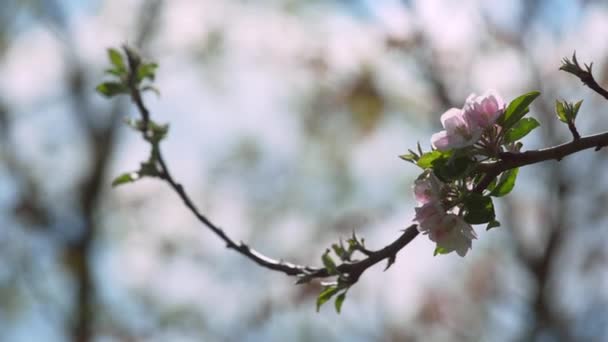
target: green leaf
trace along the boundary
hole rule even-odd
[[[489,222],[495,218],[495,213],[493,203],[491,197],[482,195],[475,193],[471,193],[463,201],[466,212],[464,216],[465,221],[471,224],[481,224]]]
[[[332,275],[338,274],[337,268],[335,263],[330,255],[329,256],[330,251],[328,248],[325,253],[322,256],[322,261],[329,274]]]
[[[416,164],[416,162],[419,158],[420,157],[413,152],[414,151],[408,150],[411,153],[404,154],[399,156],[400,159]]]
[[[510,128],[516,123],[529,111],[528,107],[541,93],[537,91],[533,91],[522,95],[516,98],[510,102],[505,111],[504,115],[499,118],[498,122],[506,131]]]
[[[519,140],[524,137],[529,133],[536,128],[540,126],[540,123],[536,119],[532,118],[524,118],[519,121],[511,128],[505,133],[504,142],[505,144]]]
[[[335,254],[339,256],[343,255],[345,252],[344,248],[340,245],[336,243],[334,243],[333,245],[332,243],[332,248]]]
[[[457,179],[463,178],[471,169],[471,167],[476,163],[467,156],[461,156],[457,157],[453,156],[449,158],[444,158],[436,159],[433,164],[433,169],[436,176],[443,181],[448,182]]]
[[[461,178],[467,174],[474,162],[466,153],[460,150],[442,151],[435,150],[430,152],[425,153],[417,160],[416,164],[423,169],[433,169],[435,175],[443,181],[449,181]]]
[[[112,187],[115,187],[123,184],[135,182],[137,180],[141,178],[139,173],[137,172],[127,172],[129,173],[124,173],[115,178],[112,182]]]
[[[167,135],[169,130],[169,124],[160,124],[152,120],[147,121],[146,139],[153,143],[157,143],[164,139]],[[130,118],[125,118],[124,122],[133,129],[137,131],[143,132],[146,127],[143,120]]]
[[[156,63],[145,63],[143,64],[142,64],[138,67],[136,79],[138,83],[142,81],[147,78],[153,81],[155,78],[156,69],[158,68],[158,64]]]
[[[346,296],[346,290],[336,297],[335,302],[335,306],[336,312],[339,314],[341,312],[341,308]]]
[[[130,118],[125,118],[124,121],[128,126],[137,131],[143,131],[144,127],[143,126],[143,120],[136,119]]]
[[[568,120],[565,107],[563,102],[556,100],[556,113],[558,117],[558,119],[564,123],[566,123],[569,121]]]
[[[565,123],[572,122],[575,120],[579,110],[582,104],[583,100],[581,100],[573,104],[565,101],[560,101],[556,100],[556,113],[559,120]]]
[[[448,254],[449,252],[443,247],[437,246],[434,251],[433,256],[439,255],[440,254]]]
[[[115,49],[111,48],[107,49],[109,59],[116,69],[114,70],[122,71],[126,71],[126,67],[124,61],[123,62],[123,57],[119,51]]]
[[[497,181],[496,176],[485,189],[489,191],[490,192],[492,192],[496,186],[497,185]],[[482,173],[478,174],[479,178],[474,180],[474,184],[477,184],[482,178],[482,177],[486,175]]]
[[[489,196],[501,197],[506,195],[511,192],[514,187],[519,168],[515,168],[506,171],[502,173],[497,182],[497,184],[491,192]]]
[[[96,91],[108,98],[110,97],[128,92],[128,87],[125,85],[121,83],[117,82],[105,82],[101,84],[100,84],[96,87]]]
[[[498,227],[501,225],[499,221],[495,220],[493,220],[489,222],[486,228],[486,232],[487,231],[493,228]]]
[[[446,158],[446,154],[447,153],[436,150],[434,151],[428,152],[421,155],[417,162],[418,166],[424,169],[431,168],[436,160],[443,158]]]
[[[573,113],[573,120],[577,118],[576,117],[580,108],[582,104],[583,100],[581,100],[574,104]]]
[[[318,313],[319,311],[321,306],[329,300],[332,296],[336,294],[339,290],[337,286],[329,286],[324,289],[319,295],[316,302],[316,309]]]
[[[148,122],[149,140],[153,143],[158,143],[166,137],[169,129],[169,125],[167,124],[159,124],[151,120]]]
[[[118,69],[114,68],[112,69],[106,69],[105,72],[106,73],[110,75],[117,76],[117,77],[121,77],[126,74],[126,71],[122,70],[122,71]]]
[[[335,244],[337,243],[332,244],[332,248],[334,252],[340,259],[344,260],[348,253],[346,251],[342,245],[342,242],[339,243],[341,244]]]

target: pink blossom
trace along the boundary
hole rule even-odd
[[[466,101],[463,109],[464,111],[464,115],[469,122],[480,128],[484,129],[493,125],[501,114],[504,112],[506,105],[502,98],[493,90],[489,90],[479,97],[474,93],[469,96]]]
[[[429,230],[429,238],[433,241],[437,243],[437,247],[442,248],[447,253],[454,251],[463,258],[472,246],[472,240],[477,238],[476,234],[471,225],[467,223],[464,219],[457,215],[451,214],[446,214],[441,220]]]
[[[447,150],[453,148],[459,148],[471,145],[477,141],[481,135],[482,130],[476,125],[471,123],[463,110],[455,108],[451,108],[441,116],[441,123],[445,130],[439,132],[432,135],[431,139],[431,143],[433,147],[439,150]]]
[[[442,222],[443,219],[446,214],[442,206],[437,202],[432,201],[425,204],[420,207],[415,208],[416,215],[414,219],[418,224],[418,230],[421,232],[427,232],[433,229]]]
[[[447,111],[441,116],[441,120],[444,130],[432,135],[431,140],[432,146],[438,150],[448,150],[454,148],[460,148],[472,145],[478,140],[485,129],[492,126],[504,111],[506,106],[504,100],[493,90],[488,90],[483,95],[479,96],[474,93],[469,96],[465,102],[464,109],[452,108]]]
[[[425,173],[415,181],[414,189],[414,193],[416,201],[422,205],[434,201],[440,201],[440,196],[441,188],[444,184],[431,172],[427,172],[429,173]]]

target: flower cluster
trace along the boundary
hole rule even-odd
[[[446,150],[454,148],[460,148],[472,145],[479,140],[484,130],[492,126],[505,109],[505,103],[499,95],[494,90],[490,90],[480,96],[472,93],[467,99],[462,109],[452,108],[445,112],[441,117],[441,123],[445,130],[432,135],[431,140],[432,146],[438,150]]]
[[[471,225],[469,224],[453,210],[446,210],[444,199],[448,190],[446,185],[442,182],[431,172],[425,172],[416,180],[414,188],[414,194],[419,206],[415,209],[416,215],[414,220],[418,225],[418,230],[424,234],[428,234],[430,239],[437,243],[437,251],[443,254],[455,251],[461,256],[465,256],[472,245],[472,239],[476,239],[476,235]]]
[[[449,179],[456,174],[465,176],[469,165],[476,162],[476,154],[481,153],[479,149],[465,149],[473,145],[494,151],[501,142],[499,139],[502,127],[496,122],[505,112],[506,104],[495,91],[490,90],[481,95],[471,94],[466,100],[462,109],[452,107],[440,117],[444,130],[434,134],[430,140],[435,151],[418,158],[416,163],[425,170],[417,180],[414,187],[415,198],[418,203],[414,220],[418,225],[419,230],[437,244],[436,253],[444,254],[456,251],[460,256],[464,256],[472,246],[472,241],[476,236],[471,224],[494,222],[494,212],[490,199],[470,192],[472,181],[469,177],[467,181],[455,181],[458,177]],[[435,159],[428,164],[428,157]],[[452,152],[457,148],[461,152]]]

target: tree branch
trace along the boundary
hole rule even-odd
[[[342,280],[353,285],[366,270],[387,258],[389,267],[396,257],[397,253],[413,240],[419,234],[416,223],[411,225],[394,241],[383,248],[376,251],[355,249],[365,256],[362,260],[344,261],[336,266],[337,274],[324,267],[314,267],[295,264],[271,258],[251,248],[242,241],[238,243],[227,235],[223,230],[200,212],[181,184],[176,181],[169,168],[160,149],[158,142],[154,142],[149,136],[150,113],[142,99],[141,92],[133,78],[133,72],[138,69],[140,59],[125,47],[131,72],[131,78],[129,82],[130,96],[142,118],[143,127],[141,131],[144,139],[149,142],[153,150],[153,154],[158,168],[158,177],[166,181],[196,218],[224,242],[227,248],[234,250],[262,267],[291,276],[296,276],[300,278],[297,283],[304,283],[316,278],[325,278],[339,275]],[[500,173],[510,169],[554,159],[559,161],[566,156],[594,146],[597,151],[608,144],[608,132],[599,134],[585,137],[560,145],[539,150],[532,150],[521,153],[503,152],[499,154],[499,161],[480,164],[477,171],[486,174],[472,191],[481,193]]]
[[[330,273],[328,269],[295,264],[271,258],[251,248],[243,242],[237,242],[231,238],[218,226],[200,212],[181,184],[176,181],[169,168],[159,147],[154,145],[156,159],[160,167],[160,177],[168,183],[186,206],[202,224],[208,228],[225,243],[227,248],[232,249],[259,265],[265,268],[283,273],[290,276],[298,276],[307,280],[336,276]],[[417,225],[411,225],[392,243],[377,251],[367,251],[366,256],[363,260],[342,263],[336,268],[340,274],[346,275],[351,283],[355,283],[365,270],[385,259],[394,259],[397,253],[418,235]],[[131,84],[130,95],[142,118],[145,127],[150,122],[150,113],[143,101],[140,90],[133,84]],[[143,128],[142,132],[144,139],[148,140],[146,135],[148,130]],[[130,65],[131,70],[137,70],[137,65]],[[137,60],[129,57],[129,64]]]
[[[489,174],[491,173],[497,175],[502,172],[507,170],[548,160],[555,160],[559,161],[565,157],[572,154],[586,149],[593,148],[597,151],[603,147],[608,145],[608,132],[598,134],[584,137],[579,139],[553,147],[537,150],[531,150],[521,153],[503,152],[499,154],[500,160],[495,162],[480,164],[478,170]]]

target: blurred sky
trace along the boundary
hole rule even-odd
[[[359,229],[370,246],[381,246],[394,239],[414,215],[410,187],[417,170],[396,157],[420,141],[428,149],[430,134],[439,129],[439,116],[444,110],[430,99],[430,89],[420,81],[417,71],[404,66],[404,56],[385,50],[385,36],[407,39],[417,27],[424,29],[447,71],[453,97],[462,103],[468,94],[495,87],[507,100],[528,90],[529,76],[521,56],[511,50],[484,49],[483,14],[506,31],[517,29],[516,19],[522,8],[517,1],[412,1],[408,9],[399,1],[315,1],[305,6],[296,1],[260,1],[174,0],[165,2],[159,29],[145,55],[161,64],[156,81],[162,96],[146,95],[146,101],[158,121],[171,123],[171,132],[163,147],[169,163],[205,213],[237,239],[243,239],[270,256],[316,265],[324,248],[350,232],[334,230],[311,212],[327,219],[363,210],[373,214]],[[319,340],[369,341],[381,337],[388,321],[393,326],[413,320],[428,289],[453,285],[454,294],[464,290],[456,280],[505,238],[500,229],[487,233],[480,227],[471,253],[464,259],[454,255],[432,257],[433,245],[426,237],[417,238],[400,253],[395,266],[385,273],[380,266],[366,273],[350,293],[340,316],[328,305],[316,314],[312,296],[300,303],[281,300],[297,292],[292,279],[255,267],[251,262],[228,250],[190,216],[176,196],[159,181],[146,180],[111,191],[110,186],[99,215],[104,227],[96,252],[96,277],[102,301],[109,309],[107,321],[122,321],[137,332],[151,332],[150,340],[199,340],[157,327],[132,297],[149,298],[167,311],[193,310],[203,323],[194,321],[205,341],[237,341]],[[88,66],[91,86],[104,79],[105,49],[133,40],[133,18],[141,1],[88,1],[60,0],[67,10],[64,24],[70,35],[56,35],[54,24],[23,14],[0,67],[0,89],[17,123],[13,133],[24,159],[38,161],[34,173],[53,176],[45,187],[46,198],[65,198],[71,180],[82,172],[86,152],[78,126],[69,119],[69,93],[65,85],[67,39],[75,48],[71,53]],[[355,187],[347,199],[335,207],[331,173],[323,164],[323,145],[313,143],[303,129],[302,116],[312,110],[307,100],[321,87],[337,94],[364,66],[369,65],[389,105],[378,127],[362,138],[337,131],[334,144],[347,146],[345,159]],[[534,58],[547,59],[539,72],[549,80],[557,78],[560,59],[576,50],[583,61],[607,52],[608,16],[604,5],[581,12],[576,1],[545,1],[544,17],[524,40]],[[27,317],[14,321],[2,334],[6,341],[61,341],[66,337],[40,311],[32,310]],[[125,127],[121,132],[120,147],[112,165],[113,174],[135,169],[148,152],[146,144]],[[482,340],[509,341],[522,323],[521,308],[510,313],[492,311],[497,327]],[[250,217],[257,204],[272,209],[274,197],[292,191],[290,206],[276,215],[268,229],[256,226]],[[66,280],[58,278],[47,284],[57,301],[49,311],[66,312],[71,300]],[[253,140],[258,159],[249,168],[235,169],[230,158],[241,145]],[[17,190],[15,185],[0,182],[0,199],[7,203]],[[519,278],[503,279],[503,286],[518,294],[526,291]],[[320,75],[306,62],[322,54],[327,71]],[[168,258],[159,251],[166,241],[177,244],[177,256]],[[248,321],[269,304],[271,313],[260,324]],[[91,94],[95,107],[110,108],[107,100]],[[222,32],[218,45],[210,47],[209,32]],[[530,180],[526,195],[534,198],[538,186]],[[224,170],[235,175],[229,182],[217,174]],[[53,204],[68,213],[71,202]],[[530,149],[542,143],[529,138]],[[48,265],[49,278],[57,266]],[[419,113],[435,112],[431,119]]]

